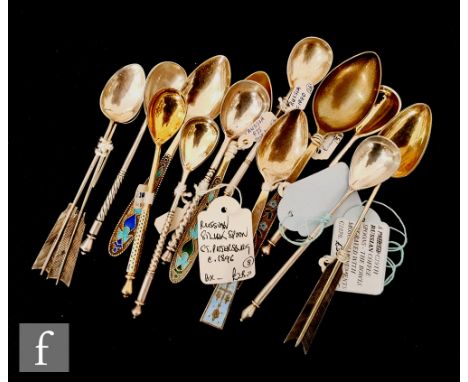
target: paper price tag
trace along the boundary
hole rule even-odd
[[[324,140],[321,146],[317,149],[316,153],[312,157],[313,159],[318,160],[328,160],[343,138],[345,134],[341,133],[337,133],[333,135],[327,135]]]
[[[380,222],[369,222],[362,224],[360,229],[353,242],[352,246],[348,252],[349,260],[343,267],[343,274],[336,289],[338,291],[362,294],[375,295],[381,294],[384,288],[387,255],[388,251],[389,227],[386,223]],[[336,254],[345,244],[354,226],[354,222],[340,217],[335,223],[332,242],[331,254]]]
[[[242,208],[236,200],[227,196],[221,196],[212,201],[207,210],[201,212],[198,216],[198,239],[200,274],[201,281],[206,284],[217,284],[243,280],[252,278],[255,274],[255,261],[252,228],[252,219],[251,212],[247,209]]]
[[[289,185],[285,190],[284,195],[278,206],[278,217],[282,225],[289,230],[299,232],[299,234],[305,237],[319,224],[319,219],[329,213],[329,212],[347,191],[348,187],[348,182],[349,168],[345,163],[341,162]],[[345,201],[332,217],[327,227],[333,224],[336,218],[343,216],[346,211],[352,207],[362,203],[357,192],[353,192]]]
[[[172,232],[173,231],[177,228],[185,213],[186,207],[183,208],[177,207],[174,214],[168,233]],[[163,228],[167,218],[167,216],[169,212],[166,212],[166,213],[160,216],[155,219],[154,224],[159,234],[161,234]]]
[[[309,83],[303,83],[305,84],[300,84],[293,88],[289,97],[287,101],[287,106],[284,111],[285,113],[290,111],[296,109],[304,110],[310,97],[312,93],[314,88],[313,84]]]
[[[147,185],[145,184],[139,184],[137,188],[135,193],[134,200],[134,208],[136,209],[142,209],[145,203],[145,196],[147,189]]]
[[[247,135],[251,137],[253,141],[257,142],[261,140],[263,136],[273,124],[277,119],[275,115],[271,112],[264,112],[252,125],[252,126],[247,129]]]

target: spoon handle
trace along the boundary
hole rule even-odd
[[[259,147],[259,142],[256,142],[252,148],[250,149],[249,153],[246,157],[241,165],[238,169],[228,185],[224,191],[224,195],[228,196],[232,196],[236,187],[238,186],[249,167],[255,158]]]
[[[219,190],[214,190],[207,194],[194,203],[195,207],[193,211],[186,214],[181,223],[178,237],[175,237],[177,230],[173,235],[169,243],[163,256],[163,261],[167,262],[171,262],[170,269],[170,280],[173,282],[179,282],[184,279],[191,269],[198,255],[198,241],[196,233],[198,226],[197,217],[199,213],[205,209],[213,199],[217,197]],[[215,187],[222,182],[229,165],[233,157],[230,155],[226,155],[219,167],[217,172],[207,189]],[[191,249],[185,250],[188,245]],[[176,256],[172,256],[175,252]]]
[[[61,278],[62,280],[62,275],[70,250],[77,251],[79,252],[79,246],[75,245],[76,241],[81,242],[85,227],[84,220],[84,210],[92,190],[97,183],[108,160],[110,150],[112,149],[111,140],[117,125],[114,124],[106,139],[109,146],[106,150],[105,148],[103,153],[100,157],[96,166],[92,177],[80,207],[77,219],[72,231],[72,233],[68,241],[62,254],[63,258],[60,264],[57,280],[57,285]],[[66,278],[70,279],[74,271],[74,262],[73,267],[68,267]],[[70,255],[76,260],[78,253],[73,253]]]
[[[302,341],[304,352],[307,353],[318,329],[319,325],[322,320],[331,301],[342,274],[342,266],[347,260],[349,251],[369,209],[381,185],[376,185],[373,190],[354,226],[343,248],[338,251],[336,260],[333,265],[328,265],[326,270],[331,269],[331,272],[325,271],[318,281],[302,310],[286,338],[285,342],[292,339],[297,339],[295,346],[297,347]]]
[[[270,255],[271,253],[272,247],[276,247],[276,246],[282,237],[281,232],[279,229],[267,240],[267,244],[261,247],[262,255]],[[330,163],[328,167],[330,167],[338,163],[345,154],[354,143],[359,137],[355,134],[335,157]],[[258,246],[256,244],[255,249],[260,247],[262,243],[259,243]],[[259,241],[261,239],[259,236]],[[266,233],[264,236],[266,237]]]
[[[134,205],[134,199],[132,199],[116,225],[109,241],[108,248],[108,252],[110,256],[115,257],[119,256],[125,252],[127,248],[131,245],[134,239],[134,232],[138,224],[140,214],[139,210],[135,210]],[[178,133],[161,159],[157,173],[157,177],[155,181],[153,189],[148,191],[153,192],[156,197],[162,182],[165,176],[177,149],[180,137]]]
[[[307,354],[312,341],[331,301],[336,289],[342,275],[342,263],[337,261],[328,265],[320,277],[296,320],[285,339],[285,343],[292,340],[296,340],[296,347],[302,342],[304,353]]]
[[[354,143],[359,137],[359,136],[355,134],[351,138],[347,143],[334,158],[330,163],[329,166],[330,167],[338,163],[346,153],[352,146]]]
[[[89,253],[104,221],[113,202],[118,192],[126,174],[136,152],[146,130],[147,120],[145,119],[125,160],[117,176],[114,181],[110,190],[104,202],[87,235],[86,240],[80,245],[81,253],[84,254]]]
[[[145,303],[147,296],[160,260],[173,218],[176,209],[182,196],[182,192],[176,192],[175,196],[170,209],[168,213],[162,230],[155,249],[151,259],[151,261],[147,271],[136,301],[135,302],[135,307],[132,311],[133,316],[135,318],[141,314],[141,308]],[[188,172],[184,171],[179,185],[184,185],[188,176]]]
[[[109,153],[112,149],[111,140],[117,125],[111,122],[112,127],[100,141],[95,153],[100,157],[95,166],[84,197],[80,209],[77,210],[77,215],[76,219],[68,220],[64,232],[67,232],[67,235],[62,235],[57,243],[57,252],[53,256],[52,264],[48,272],[48,278],[56,278],[56,286],[61,280],[68,286],[70,285],[79,251],[79,245],[76,243],[80,243],[85,229],[84,217],[85,215],[84,210],[92,190],[96,184],[107,162]]]
[[[195,187],[197,191],[188,206],[181,221],[179,226],[172,235],[171,239],[167,245],[166,250],[162,257],[163,261],[167,262],[171,261],[172,256],[177,249],[180,241],[192,224],[191,222],[195,219],[198,213],[200,202],[208,196],[202,194],[210,188],[215,171],[225,171],[231,160],[234,156],[228,148],[232,145],[237,145],[237,142],[233,141],[229,138],[225,138],[212,163],[208,171],[202,181]]]
[[[276,246],[282,237],[281,232],[279,229],[267,240],[267,244],[261,247],[262,255],[270,255],[271,253],[272,247],[276,247]],[[344,148],[340,151],[330,163],[328,167],[332,166],[339,162],[340,160],[358,138],[355,134],[348,142]],[[258,247],[256,243],[255,248],[259,248],[262,244],[261,240],[261,236],[259,234],[259,242]],[[262,236],[266,237],[268,231],[264,234]]]
[[[263,288],[256,296],[249,306],[242,311],[241,317],[241,321],[252,317],[256,311],[278,283],[288,271],[307,249],[308,245],[303,245],[296,250],[288,259],[280,269],[273,277]],[[316,230],[318,232],[317,228],[314,232],[314,234]]]
[[[61,237],[59,247],[61,251],[55,255],[52,268],[50,272],[54,274],[54,278],[56,278],[56,286],[62,280],[65,284],[70,285],[71,279],[74,271],[79,250],[79,246],[77,246],[77,242],[81,242],[85,228],[84,217],[85,215],[84,210],[90,195],[98,180],[107,162],[109,154],[112,148],[111,140],[117,125],[113,124],[111,130],[103,140],[100,139],[101,147],[98,146],[99,153],[99,158],[83,199],[76,219],[69,230],[71,230],[71,234],[66,236]],[[65,264],[68,265],[64,275]],[[72,261],[68,261],[70,255]]]
[[[324,140],[325,136],[317,133],[311,137],[311,142],[302,156],[298,161],[295,166],[288,179],[289,182],[293,182],[297,180],[309,161],[316,152],[319,147],[320,147]]]
[[[271,253],[272,247],[276,247],[277,243],[281,240],[282,237],[280,229],[277,229],[273,235],[267,240],[267,244],[266,245],[261,247],[262,254],[265,255],[270,255]]]
[[[256,232],[260,223],[261,217],[267,202],[268,201],[269,191],[265,189],[264,190],[262,185],[262,189],[260,194],[252,210],[252,232]]]
[[[255,312],[274,288],[289,270],[302,255],[312,242],[309,241],[298,248],[288,259],[280,269],[257,295],[249,306],[242,311],[241,321],[247,318],[251,318]],[[333,215],[336,211],[351,194],[353,191],[350,187],[345,194],[340,199],[330,211],[329,214]],[[323,232],[324,224],[320,222],[308,236],[308,240],[314,239]]]
[[[127,297],[131,295],[133,291],[132,285],[138,268],[142,250],[144,242],[144,238],[149,218],[150,209],[153,202],[149,200],[144,203],[138,223],[133,244],[126,271],[126,282],[122,290],[123,297]],[[160,146],[156,144],[156,147],[148,185],[148,194],[153,189],[156,178],[156,172],[159,166]]]
[[[48,239],[47,239],[34,263],[33,267],[40,267],[42,275],[46,269],[58,245],[62,238],[62,236],[78,201],[83,191],[98,163],[101,157],[97,152],[97,148],[96,148],[94,157],[88,168],[86,173],[72,202],[67,208],[65,215],[58,230],[55,229],[59,220],[63,217],[63,212],[59,217],[50,234]],[[105,133],[102,139],[106,140],[115,127],[115,123],[110,120]],[[51,242],[50,240],[54,235],[55,237]]]
[[[282,198],[277,191],[276,193],[271,197],[266,206],[261,217],[259,227],[255,232],[254,243],[255,253],[258,254],[258,252],[261,248],[276,218],[278,205]],[[317,133],[312,136],[312,141],[307,148],[304,154],[296,164],[287,181],[292,183],[292,182],[296,181],[304,169],[308,162],[312,157],[320,146],[325,137]]]

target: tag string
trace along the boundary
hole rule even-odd
[[[397,268],[403,264],[404,258],[404,248],[408,241],[406,226],[401,218],[396,211],[389,206],[382,202],[376,201],[374,199],[373,204],[377,204],[384,207],[391,212],[397,219],[402,229],[401,230],[394,227],[389,227],[391,231],[396,232],[404,238],[403,243],[397,242],[399,241],[389,240],[388,253],[386,264],[386,266],[390,271],[384,282],[384,286],[389,285],[393,280],[395,276]],[[334,255],[325,255],[318,260],[323,273],[327,265],[335,261],[337,257]],[[399,261],[397,262],[390,258],[390,253],[394,252],[399,252]],[[364,200],[360,205],[356,205],[349,208],[348,211],[358,206],[363,205],[368,201]],[[318,236],[316,234],[314,241]],[[282,233],[283,237],[288,240]],[[304,244],[295,244],[298,245],[306,245]],[[281,225],[279,229],[282,229]],[[307,239],[303,241],[305,243]],[[319,233],[323,232],[323,230]]]
[[[383,203],[378,201],[372,202],[384,207],[391,212],[392,212],[399,222],[402,229],[402,231],[394,227],[390,227],[390,231],[396,232],[404,238],[403,243],[400,243],[396,241],[389,241],[389,245],[388,250],[389,254],[387,257],[387,261],[386,266],[390,271],[389,275],[385,278],[384,286],[389,285],[393,280],[395,276],[397,268],[403,264],[404,258],[404,248],[408,241],[408,239],[406,227],[403,221],[396,211],[389,206]],[[398,262],[396,262],[390,258],[390,253],[394,252],[399,252],[400,257]],[[366,202],[364,200],[363,204]]]
[[[146,184],[139,184],[137,188],[135,194],[135,205],[141,205],[143,206],[152,205],[154,201],[155,195],[155,193],[149,192]]]
[[[185,198],[190,198],[192,197],[192,193],[190,192],[186,192],[186,184],[184,183],[179,182],[174,191],[174,196],[176,197],[180,197],[182,201],[184,204],[188,204],[190,201]]]
[[[285,225],[280,222],[279,226],[279,230],[283,238],[290,243],[297,246],[306,246],[314,241],[322,234],[324,229],[331,219],[331,214],[327,214],[319,218],[316,218],[307,220],[308,225],[314,224],[315,228],[313,232],[306,238],[302,240],[294,240],[288,237],[286,233],[287,229]],[[289,218],[293,217],[293,214],[290,210],[285,219],[283,219],[283,223],[285,223]]]
[[[95,154],[101,157],[105,157],[109,155],[109,154],[113,149],[113,145],[111,141],[103,137],[100,137],[97,147],[95,149]]]
[[[229,184],[223,183],[221,183],[213,187],[206,190],[201,190],[196,184],[195,187],[196,193],[201,196],[202,196],[211,192],[214,191],[227,187],[235,188],[239,195],[239,203],[240,207],[238,208],[242,208],[242,194],[239,188],[236,186]]]

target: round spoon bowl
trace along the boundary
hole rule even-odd
[[[162,89],[169,88],[175,89],[180,91],[184,85],[187,79],[187,75],[185,71],[181,66],[174,62],[169,61],[165,61],[159,63],[153,67],[147,77],[144,93],[144,110],[147,115],[148,106],[154,94]]]
[[[327,42],[322,39],[315,37],[306,37],[298,42],[292,49],[287,62],[287,75],[290,88],[303,84],[308,83],[315,85],[323,79],[330,69],[333,61],[333,53],[331,48]]]
[[[231,79],[231,70],[229,61],[225,56],[219,55],[211,58],[200,64],[188,77],[182,89],[182,93],[186,100],[187,104],[187,119],[198,116],[204,116],[213,119],[217,117],[220,112],[221,105],[224,97],[229,87]]]
[[[357,136],[362,137],[374,134],[382,130],[386,123],[399,113],[401,108],[401,100],[397,92],[390,87],[383,85],[380,88],[377,98],[367,115],[363,118],[355,128]]]
[[[275,183],[287,178],[298,160],[304,153],[307,147],[308,141],[308,125],[307,118],[304,112],[300,110],[293,110],[283,116],[274,123],[261,140],[257,153],[257,165],[266,183],[273,185]]]
[[[100,96],[100,106],[104,115],[112,121],[123,124],[132,122],[137,116],[143,102],[145,85],[146,82],[143,68],[138,64],[130,64],[119,69],[107,82]]]
[[[176,133],[182,125],[186,115],[187,107],[183,96],[176,89],[163,89],[154,95],[149,105],[148,112],[148,127],[154,142],[157,145],[162,145]]]
[[[183,168],[187,171],[192,171],[198,167],[207,157],[209,157],[215,148],[219,139],[220,131],[217,125],[213,120],[203,117],[197,117],[186,122],[182,129],[180,145],[180,157]]]
[[[407,176],[416,168],[424,154],[428,144],[430,136],[432,123],[432,114],[429,106],[423,103],[419,103],[410,106],[402,111],[386,125],[380,133],[380,135],[392,140],[400,150],[402,159],[400,166],[393,177],[398,178]]]
[[[270,98],[265,88],[258,83],[250,80],[241,80],[230,87],[224,98],[221,110],[221,123],[225,132],[227,137],[233,139],[238,137],[247,130],[258,117],[263,113],[269,109],[270,102]]]
[[[318,132],[323,135],[331,133],[344,132],[354,128],[368,113],[375,102],[380,87],[381,77],[381,64],[379,56],[374,52],[364,52],[348,59],[331,71],[328,75],[321,83],[314,96],[313,105],[313,114],[318,127]]]
[[[383,182],[391,177],[399,167],[401,158],[400,151],[396,144],[389,139],[381,136],[373,136],[366,139],[358,145],[354,153],[351,161],[349,177],[349,186],[354,190],[361,190],[375,186]]]
[[[270,106],[269,110],[271,110],[273,106],[273,98],[272,87],[271,83],[270,78],[266,72],[262,71],[256,71],[244,79],[249,80],[250,80],[258,83],[263,86],[269,95],[270,99]]]

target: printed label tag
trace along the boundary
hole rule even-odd
[[[314,88],[313,84],[309,83],[303,83],[305,84],[300,84],[291,90],[291,94],[289,96],[287,100],[287,105],[284,111],[286,113],[294,109],[304,110],[310,97],[312,93]]]
[[[360,229],[353,242],[352,246],[348,252],[349,260],[343,267],[343,274],[337,287],[336,291],[373,295],[378,295],[382,293],[384,286],[389,235],[389,227],[386,223],[380,222],[368,222],[362,224]],[[332,243],[331,253],[335,255],[345,244],[355,223],[344,218],[340,218],[335,222]]]
[[[198,236],[200,276],[202,282],[206,284],[217,284],[243,280],[255,277],[255,255],[252,230],[252,215],[250,210],[242,208],[236,200],[227,196],[222,196],[213,200],[206,211],[202,211],[198,216]]]
[[[184,216],[185,211],[188,204],[186,204],[184,208],[177,207],[174,214],[168,233],[169,233],[175,230]],[[166,212],[166,213],[160,216],[155,219],[154,224],[159,234],[161,234],[162,230],[163,229],[169,212]]]
[[[134,208],[137,209],[142,209],[145,204],[145,196],[147,189],[147,185],[145,184],[139,184],[137,188],[135,193],[134,200]]]
[[[363,205],[359,205],[348,210],[342,217],[348,220],[355,221],[359,219],[361,213],[364,208],[364,206]],[[380,223],[381,219],[377,212],[371,208],[369,208],[365,216],[364,222],[371,223]]]
[[[319,224],[320,218],[328,214],[345,193],[348,188],[348,180],[349,168],[345,163],[341,162],[333,166],[327,168],[289,185],[285,190],[284,195],[278,206],[278,217],[282,225],[289,230],[299,232],[299,234],[305,237]],[[361,203],[358,193],[354,192],[346,200],[331,218],[327,227],[333,224],[336,218],[342,216],[348,209]]]
[[[317,150],[315,154],[311,157],[315,160],[328,160],[343,138],[345,134],[341,133],[339,133],[332,135],[327,135],[324,140],[321,146]]]
[[[265,112],[253,123],[251,127],[248,128],[246,133],[256,142],[260,141],[263,136],[273,124],[277,119],[275,115],[271,112]]]

